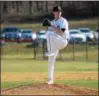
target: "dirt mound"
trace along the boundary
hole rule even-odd
[[[97,95],[98,96],[98,90],[96,89],[92,89],[81,87],[73,86],[69,85],[57,84],[50,85],[44,84],[34,84],[30,85],[22,86],[18,87],[4,90],[1,91],[2,95],[95,95],[96,96]]]

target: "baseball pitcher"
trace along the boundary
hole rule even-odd
[[[55,6],[53,9],[54,21],[53,19],[50,23],[50,20],[46,18],[45,20],[44,18],[43,25],[43,26],[47,26],[48,28],[47,33],[46,31],[47,43],[47,50],[49,51],[44,54],[47,56],[48,56],[48,80],[47,84],[53,84],[54,80],[54,64],[56,60],[57,54],[58,56],[59,50],[60,50],[67,46],[69,37],[68,26],[68,21],[64,18],[61,16],[62,12],[61,7],[59,6]]]

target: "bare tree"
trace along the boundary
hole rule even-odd
[[[19,11],[19,1],[15,1],[16,3],[16,9],[18,13]]]
[[[44,1],[42,1],[41,4],[41,13],[45,12],[44,11],[43,7],[44,3]]]
[[[4,5],[3,7],[4,3],[3,5],[4,1],[0,1],[0,14],[1,18],[0,19],[0,24],[3,20],[3,15]]]
[[[32,14],[32,1],[29,1],[29,16],[33,15]]]
[[[60,6],[63,7],[63,1],[60,1]]]
[[[6,2],[2,1],[1,4],[1,5],[3,8],[3,12],[7,13],[8,12],[7,7],[7,2],[5,1]]]
[[[48,2],[47,0],[45,5],[46,5],[45,9],[46,7],[46,13],[48,13]]]
[[[29,1],[22,1],[24,12],[25,15],[29,15]]]

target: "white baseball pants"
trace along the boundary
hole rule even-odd
[[[48,59],[48,80],[49,80],[53,81],[54,77],[53,79],[54,75],[54,66],[56,59],[56,58],[58,54],[59,50],[63,49],[65,46],[66,48],[66,46],[68,43],[68,41],[57,34],[51,31],[47,31],[46,33],[47,43],[47,48],[48,52],[52,52],[55,54],[53,56],[49,56]]]

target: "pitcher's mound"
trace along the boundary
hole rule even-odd
[[[44,84],[31,84],[33,85],[28,85],[14,88],[3,90],[1,91],[2,95],[91,95],[89,96],[94,95],[98,95],[98,90],[96,89],[91,89],[82,87],[78,87],[69,85],[57,84],[50,85]]]

